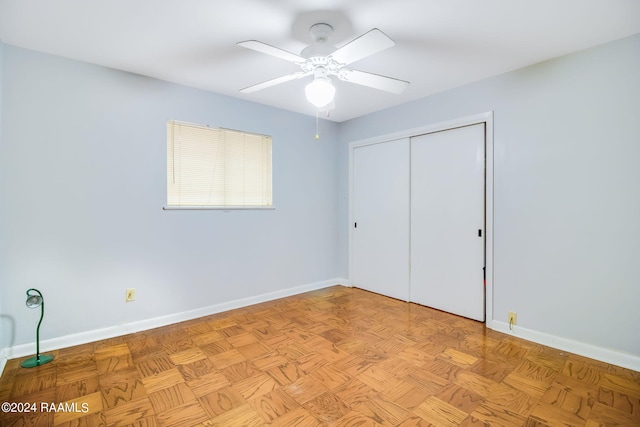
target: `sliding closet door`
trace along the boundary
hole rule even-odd
[[[409,301],[409,187],[409,138],[359,147],[353,151],[353,236],[354,246],[353,250],[352,281],[355,286],[406,301]]]
[[[485,320],[484,291],[485,158],[485,137],[484,124],[477,124],[411,138],[411,301],[480,321]]]

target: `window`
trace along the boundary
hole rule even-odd
[[[168,121],[167,126],[167,204],[169,208],[272,208],[272,197],[271,138],[267,136],[173,121]]]

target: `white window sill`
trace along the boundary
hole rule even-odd
[[[275,210],[275,206],[163,206],[163,210],[219,210],[223,211],[244,210]]]

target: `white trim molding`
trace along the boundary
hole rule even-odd
[[[505,322],[493,320],[490,327],[493,330],[551,347],[568,352],[636,371],[640,371],[640,356],[634,355],[573,340],[548,334],[541,332],[524,328],[517,326],[513,326],[513,330],[509,330],[509,324]]]
[[[349,281],[342,278],[335,278],[326,281],[322,281],[231,301],[173,314],[115,326],[78,333],[45,340],[40,343],[41,353],[88,343],[169,325],[231,310],[304,293],[329,287],[339,285],[350,287]],[[23,357],[33,354],[35,343],[27,343],[0,350],[0,368],[4,368],[3,361],[19,357]]]
[[[74,334],[42,341],[41,346],[43,352],[79,345],[172,324],[273,300],[338,285],[349,287],[354,286],[348,279],[342,278],[333,279],[227,302],[184,312],[111,327]],[[511,331],[507,323],[487,318],[487,327],[496,331],[576,354],[637,371],[640,371],[640,357],[633,355],[580,342],[516,326]],[[23,357],[33,354],[35,343],[29,343],[7,348],[0,348],[0,374],[2,373],[8,359]]]
[[[6,353],[7,353],[7,349],[5,348],[0,348],[0,375],[2,375],[5,366],[8,360]]]

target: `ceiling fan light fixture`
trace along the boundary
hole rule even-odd
[[[249,40],[237,43],[238,45],[291,62],[299,66],[302,70],[280,77],[276,78],[241,89],[241,93],[249,93],[311,75],[314,77],[313,81],[305,86],[306,99],[318,109],[332,108],[332,104],[336,90],[329,76],[336,76],[339,80],[398,94],[405,90],[409,82],[389,77],[347,68],[350,64],[396,45],[388,36],[378,29],[374,28],[337,49],[328,40],[334,29],[329,25],[324,23],[318,23],[309,28],[313,43],[303,49],[299,55],[287,51],[256,40]]]
[[[334,98],[336,90],[331,81],[328,77],[316,77],[313,81],[306,85],[305,92],[307,100],[316,107],[321,108],[326,106],[332,102]]]

